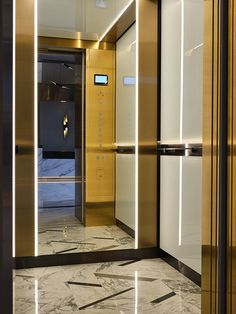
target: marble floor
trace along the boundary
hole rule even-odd
[[[15,294],[15,314],[54,314],[58,313],[65,314],[74,313],[107,314],[139,314],[143,313],[154,314],[184,314],[186,313],[201,314],[201,299],[200,288],[170,266],[160,259],[146,260],[92,264],[41,268],[32,269],[16,270],[14,278]]]
[[[135,240],[132,237],[115,225],[113,226],[84,227],[74,215],[75,207],[55,207],[53,208],[45,208],[40,210],[39,215],[38,244],[39,242],[39,255],[43,255],[73,253],[93,251],[115,250],[120,249],[133,249]]]

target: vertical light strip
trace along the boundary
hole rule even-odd
[[[16,145],[15,140],[15,124],[16,98],[16,94],[15,96],[16,90],[16,41],[16,0],[13,0],[13,46],[12,59],[13,57],[12,64],[12,72],[13,70],[12,77],[12,254],[14,258],[16,253],[15,242],[15,233],[16,235],[15,226],[16,207],[15,200],[16,197],[15,192],[15,186],[16,182],[15,181],[16,177],[15,174],[15,149]]]
[[[135,99],[136,103],[135,110],[135,249],[138,249],[138,235],[139,237],[138,226],[139,221],[138,217],[139,213],[138,207],[138,196],[139,198],[138,183],[139,177],[138,173],[139,167],[138,163],[139,141],[139,88],[139,0],[137,0],[136,3],[136,91],[136,95]]]
[[[183,162],[183,158],[181,155],[180,159],[179,170],[179,228],[178,245],[181,246],[182,244],[182,182],[183,184],[182,180]]]
[[[112,22],[100,37],[98,41],[99,42],[103,40],[104,38],[108,33],[111,29],[116,23],[119,19],[125,12],[130,6],[134,1],[135,0],[130,0],[129,2],[121,11]]]
[[[180,80],[180,142],[182,145],[183,141],[183,106],[184,86],[184,0],[181,0],[181,59]],[[178,245],[181,246],[182,244],[182,187],[182,179],[183,161],[183,157],[180,157],[179,172],[179,228]]]
[[[184,80],[184,0],[181,0],[181,56],[180,75],[180,142],[182,145],[183,141],[183,104]]]
[[[138,271],[135,271],[135,314],[138,314]]]
[[[35,314],[38,314],[39,312],[39,306],[38,301],[39,303],[38,296],[38,280],[35,280]]]
[[[35,209],[34,222],[34,231],[35,245],[34,243],[35,251],[35,256],[38,256],[38,0],[34,0],[34,188],[35,192],[34,199]]]

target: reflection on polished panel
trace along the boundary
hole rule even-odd
[[[132,249],[134,246],[134,239],[128,234],[115,225],[109,226],[104,225],[92,227],[86,227],[78,221],[74,214],[75,212],[75,207],[66,205],[62,206],[61,201],[58,201],[58,208],[54,201],[54,207],[44,208],[39,215],[39,254],[42,255],[68,253],[74,253],[96,251],[126,249]]]
[[[150,260],[132,261],[129,263],[119,262],[95,264],[54,267],[33,269],[17,270],[15,273],[15,314],[25,313],[29,314],[58,313],[77,313],[83,310],[84,313],[108,313],[106,314],[119,313],[129,314],[131,313],[140,314],[149,313],[158,314],[170,313],[181,314],[185,313],[200,314],[200,288],[187,279],[173,268],[161,260]]]
[[[162,55],[161,61],[162,65],[161,90],[161,145],[166,144],[169,150],[174,152],[168,156],[163,153],[160,160],[161,168],[160,193],[160,247],[186,265],[200,274],[201,270],[201,220],[202,198],[202,156],[197,157],[187,153],[189,144],[202,143],[202,116],[203,104],[202,97],[203,75],[203,7],[203,1],[187,1],[168,0],[163,2],[162,9],[162,43],[161,47]],[[177,145],[185,145],[183,157],[178,155]]]
[[[129,31],[117,41],[117,51],[112,47],[108,49],[90,49],[66,52],[71,46],[56,47],[52,52],[42,48],[39,53],[38,73],[39,95],[39,145],[38,152],[39,170],[38,174],[39,208],[38,214],[39,226],[39,255],[64,254],[104,250],[129,249],[134,248],[135,227],[134,222],[134,178],[131,178],[130,194],[126,195],[128,202],[123,202],[122,195],[119,199],[119,210],[115,210],[115,176],[123,179],[126,174],[116,165],[119,155],[115,152],[118,146],[121,154],[120,145],[115,144],[115,107],[121,112],[119,116],[120,122],[126,118],[126,113],[121,110],[125,98],[129,99],[129,105],[131,109],[129,116],[131,122],[124,134],[129,139],[132,132],[133,138],[130,144],[134,145],[135,97],[129,97],[135,94],[135,86],[124,84],[123,76],[132,77],[136,76],[135,63],[135,26]],[[126,67],[127,63],[114,62],[121,51],[123,60],[129,57],[132,62],[132,68]],[[40,45],[44,42],[49,47],[55,43],[55,38],[51,40],[40,37]],[[121,73],[117,83],[122,85],[121,89],[116,90],[115,70]],[[134,152],[132,148],[128,153],[129,160],[133,160]],[[115,94],[121,96],[122,100],[115,104]],[[106,83],[102,84],[96,80],[106,78]],[[118,49],[125,41],[125,50]],[[116,128],[122,131],[122,123]],[[134,170],[129,177],[134,176]],[[63,51],[56,50],[61,47]]]
[[[70,0],[69,6],[67,0],[62,0],[58,2],[57,0],[40,0],[38,8],[39,16],[39,35],[49,37],[69,38],[87,40],[98,40],[105,35],[116,20],[132,1],[128,0],[79,0]],[[56,9],[56,15],[55,12],[55,7]]]

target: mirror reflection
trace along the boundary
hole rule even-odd
[[[103,35],[107,36],[113,24],[121,19],[132,1],[118,1],[110,0],[88,1],[48,1],[39,0],[38,14],[39,26],[38,79],[38,245],[39,255],[60,254],[110,250],[131,249],[135,247],[135,130],[136,34],[135,21],[128,23],[121,36],[111,42],[109,48],[94,46],[82,48],[64,44],[63,39],[73,40],[79,38],[97,44]],[[46,38],[48,44],[39,44]],[[55,3],[57,8],[55,13],[54,8]],[[58,41],[55,46],[55,37]]]

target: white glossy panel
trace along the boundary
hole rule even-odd
[[[175,143],[179,141],[180,127],[180,79],[181,57],[181,1],[171,0],[164,0],[162,3],[162,34],[161,63],[161,67],[162,71],[161,76],[161,141],[167,143]]]
[[[130,154],[130,155],[117,154],[116,163],[116,218],[134,230],[135,228],[135,156]]]
[[[202,115],[203,93],[203,27],[204,23],[203,18],[203,0],[185,0],[184,3],[184,64],[183,73],[184,77],[183,86],[183,143],[202,143]]]
[[[53,36],[60,37],[60,31],[64,38],[65,37],[77,39],[77,32],[80,32],[80,39],[97,40],[109,27],[131,0],[104,0],[100,1],[92,0],[38,0],[38,10],[39,34],[43,36]]]
[[[116,47],[116,101],[116,142],[122,144],[133,144],[134,146],[135,140],[135,85],[133,81],[135,81],[136,69],[136,46],[135,42],[136,38],[136,27],[134,24],[118,41]]]
[[[182,201],[182,232],[181,236],[182,248],[180,260],[184,263],[200,273],[201,271],[201,219],[202,197],[202,158],[196,157],[192,157],[190,158],[183,158],[183,179],[182,184],[183,188]]]
[[[161,55],[162,59],[161,98],[161,139],[162,143],[200,143],[202,140],[202,104],[203,82],[203,0],[166,0],[162,2],[162,48]]]
[[[160,191],[160,209],[161,207],[160,216],[160,247],[167,252],[172,255],[176,257],[176,248],[178,248],[179,222],[179,207],[178,209],[179,201],[179,157],[166,156],[161,158],[161,162]]]
[[[116,50],[116,142],[120,145],[135,145],[135,86],[136,64],[136,26],[134,25],[117,41]],[[135,155],[123,154],[117,154],[116,163],[116,218],[134,230],[135,228]]]
[[[171,255],[199,273],[201,273],[201,232],[202,180],[202,160],[198,157],[189,157],[163,156],[161,159],[161,198],[160,203],[161,207],[160,222],[160,247]]]

